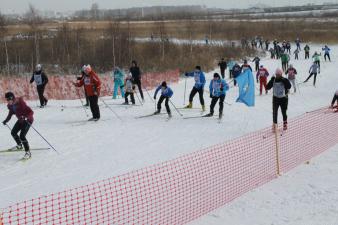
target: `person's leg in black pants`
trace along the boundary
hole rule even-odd
[[[22,146],[22,143],[19,136],[18,137],[18,133],[22,128],[20,121],[18,120],[13,127],[11,131],[11,134],[18,146]]]
[[[273,123],[276,124],[277,124],[278,120],[278,110],[280,105],[279,103],[279,99],[275,97],[273,97]]]
[[[210,110],[210,114],[213,115],[214,113],[214,108],[219,98],[220,97],[217,97],[213,96],[211,101]]]
[[[219,115],[221,116],[223,114],[223,110],[224,106],[225,95],[222,95],[218,98],[220,98],[219,105]]]
[[[281,98],[280,100],[280,104],[283,118],[283,122],[286,123],[287,121],[287,110],[288,104],[288,100],[285,96],[285,98]]]
[[[198,88],[199,97],[201,105],[204,106],[203,90],[203,88],[199,89]]]
[[[43,96],[44,92],[44,89],[46,89],[42,86],[38,86],[37,89],[38,94],[40,102],[40,106],[42,107],[47,103],[47,99]]]
[[[141,85],[141,80],[136,80],[135,83],[137,86],[139,90],[140,95],[141,95],[142,100],[144,100],[144,97]]]
[[[160,113],[161,109],[161,105],[165,98],[163,95],[161,95],[157,103],[157,113]]]
[[[314,87],[316,83],[316,79],[317,73],[314,73],[314,76],[313,85]]]
[[[165,97],[165,104],[166,110],[169,116],[171,116],[171,111],[169,105],[169,97]]]
[[[198,91],[198,89],[194,87],[193,88],[191,91],[189,98],[189,102],[192,103],[193,101],[193,99],[195,95]]]
[[[304,83],[308,81],[312,76],[313,74],[314,76],[314,73],[310,73],[310,74],[306,80],[305,79]]]
[[[338,104],[338,96],[336,93],[333,97],[331,104],[332,108],[333,107],[335,102],[337,101],[337,106]]]
[[[90,108],[94,119],[100,119],[100,112],[98,104],[98,96],[94,95],[95,96],[89,96]]]

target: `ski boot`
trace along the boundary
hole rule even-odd
[[[25,160],[29,160],[27,159],[31,158],[31,153],[28,149],[28,151],[26,151],[24,157],[21,159]]]
[[[283,124],[283,130],[286,131],[287,129],[287,121],[284,121]]]
[[[219,116],[219,120],[221,120],[223,116],[223,113],[220,112]]]
[[[188,102],[190,103],[184,108],[191,109],[192,107],[192,102]]]
[[[204,117],[212,117],[213,115],[213,113],[209,113],[203,116]]]
[[[154,112],[154,115],[156,115],[160,114],[160,110],[158,110]]]

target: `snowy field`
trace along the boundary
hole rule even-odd
[[[145,104],[141,106],[122,106],[123,99],[112,100],[110,96],[102,98],[124,121],[120,121],[100,100],[101,120],[97,122],[84,122],[88,119],[79,100],[69,101],[56,101],[50,100],[47,109],[38,109],[36,101],[28,102],[35,112],[34,127],[52,143],[60,154],[56,154],[53,150],[43,151],[32,151],[32,159],[24,163],[18,161],[24,153],[0,153],[0,208],[8,206],[17,202],[83,185],[177,157],[242,135],[272,125],[271,94],[260,96],[256,89],[256,106],[251,108],[235,102],[239,91],[235,86],[227,93],[223,122],[218,124],[216,118],[182,119],[172,107],[173,118],[168,123],[166,114],[145,118],[135,118],[154,112],[154,104],[145,91]],[[336,178],[338,167],[337,146],[313,160],[309,165],[301,166],[280,178],[241,197],[224,207],[191,224],[322,224],[317,221],[328,222],[324,224],[336,224],[338,212],[335,206],[338,198],[338,189]],[[294,117],[315,109],[329,105],[338,83],[337,66],[338,56],[334,55],[338,50],[338,46],[329,46],[332,50],[331,62],[322,62],[322,71],[317,77],[316,89],[312,85],[312,79],[307,83],[299,86],[300,91],[289,96],[288,117]],[[298,82],[305,81],[312,61],[304,59],[303,50],[300,55],[300,61],[290,61],[298,71]],[[185,78],[177,84],[170,85],[175,93],[172,100],[178,108],[183,106]],[[8,129],[4,126],[0,130],[0,149],[6,149],[15,145]],[[46,143],[31,128],[27,137],[32,148],[48,147]],[[194,109],[181,111],[184,117],[202,115],[197,94],[194,100]],[[271,75],[280,66],[280,60],[271,60],[265,57],[261,63],[267,67]],[[187,82],[186,104],[194,80],[190,78]],[[0,118],[6,118],[7,108],[3,103],[0,107]],[[311,45],[311,53],[321,50],[322,45]],[[207,74],[207,86],[212,76],[214,70]],[[210,102],[209,93],[204,94],[208,107]],[[17,119],[13,118],[8,125],[12,126]],[[214,112],[218,116],[218,105]],[[153,97],[153,89],[148,92]],[[162,113],[166,112],[163,104]]]

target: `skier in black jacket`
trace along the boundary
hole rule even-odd
[[[227,63],[224,59],[223,57],[220,62],[219,60],[218,66],[220,67],[220,70],[222,78],[223,80],[225,77],[225,71],[227,68]]]
[[[42,108],[46,106],[48,101],[44,96],[44,93],[45,87],[48,82],[48,78],[45,73],[46,72],[42,71],[42,67],[41,64],[37,64],[32,76],[30,82],[31,83],[35,82],[37,86],[37,90],[40,102],[40,108]]]
[[[290,81],[282,76],[283,72],[282,70],[278,68],[275,73],[276,77],[272,77],[270,81],[268,83],[266,88],[269,90],[273,87],[273,103],[272,101],[273,107],[273,130],[277,125],[278,108],[281,107],[281,109],[283,117],[283,130],[287,130],[287,116],[288,98],[288,94],[290,87],[291,89],[291,85]]]
[[[132,66],[130,68],[130,72],[132,75],[132,80],[134,85],[137,85],[142,99],[142,101],[144,101],[144,97],[141,85],[141,73],[140,69],[137,65],[137,63],[134,59],[132,62]],[[132,87],[135,88],[135,87],[136,86]]]

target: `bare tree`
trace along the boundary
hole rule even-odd
[[[98,3],[93,3],[90,10],[91,14],[91,18],[95,20],[97,20],[99,15],[99,7]]]
[[[30,26],[32,34],[33,34],[34,38],[34,42],[33,47],[34,45],[35,58],[35,62],[40,62],[40,58],[39,41],[40,37],[39,36],[39,27],[43,22],[42,18],[39,16],[38,11],[32,4],[29,4],[29,8],[25,15],[25,18],[28,25]]]
[[[1,41],[5,42],[4,43],[6,57],[7,71],[7,75],[9,75],[9,60],[7,44],[5,36],[6,34],[7,29],[6,28],[6,20],[4,16],[0,13],[0,37]]]

